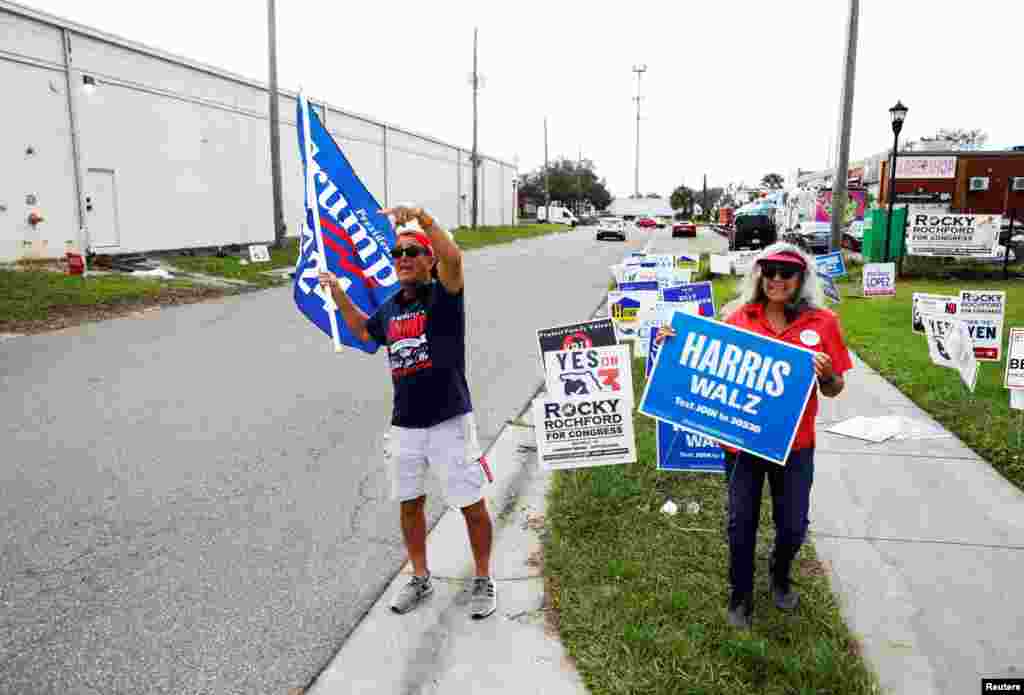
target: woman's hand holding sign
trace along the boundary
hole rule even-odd
[[[659,329],[655,336],[655,343],[660,345],[666,337],[675,337],[677,334],[670,324],[666,324],[659,328]]]
[[[840,393],[845,385],[842,377],[836,374],[833,368],[831,358],[827,353],[821,352],[817,352],[814,356],[814,368],[819,383],[819,387],[824,395],[834,397]]]

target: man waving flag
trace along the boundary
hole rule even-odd
[[[399,289],[398,277],[389,253],[397,238],[388,217],[380,214],[380,206],[356,175],[349,162],[302,95],[298,97],[298,139],[305,177],[305,221],[300,242],[293,292],[297,308],[321,330],[332,338],[336,352],[344,344],[372,354],[380,347],[374,340],[364,340],[354,335],[340,315],[331,293],[320,286],[317,278],[321,272],[329,271],[337,276],[340,287],[365,314],[371,315]]]

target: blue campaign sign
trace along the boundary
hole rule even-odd
[[[847,271],[842,253],[839,250],[831,253],[817,256],[815,258],[818,274],[825,275],[832,278],[847,276]]]
[[[815,383],[812,351],[706,318],[676,312],[671,319],[676,335],[661,346],[638,409],[642,413],[780,464],[786,461],[800,420]]]
[[[832,277],[819,273],[817,274],[824,293],[827,298],[835,303],[841,303],[841,295],[838,287]]]
[[[659,329],[658,327],[652,327],[650,329],[648,354],[646,356],[645,375],[649,376],[652,370],[660,348],[660,345],[655,342],[655,337]]]
[[[679,427],[662,421],[658,421],[656,430],[657,470],[725,473],[725,452],[716,442],[701,435],[686,431]]]
[[[620,283],[618,286],[618,291],[658,291],[659,287],[656,279],[651,281],[637,281]]]
[[[715,316],[715,310],[712,283],[707,281],[684,284],[679,286],[662,289],[662,301],[669,302],[699,302],[699,315],[711,318]]]

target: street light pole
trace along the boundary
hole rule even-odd
[[[884,258],[887,263],[890,259],[890,253],[893,211],[896,194],[895,188],[898,151],[898,137],[903,125],[908,109],[898,100],[897,104],[890,108],[891,119],[894,136],[888,191],[888,210]]]
[[[269,86],[270,149],[273,209],[274,248],[281,248],[284,240],[286,228],[284,223],[280,148],[279,105],[277,70],[275,0],[267,0],[268,24]]]
[[[640,130],[640,105],[641,99],[640,86],[641,76],[647,69],[646,63],[645,64],[634,65],[632,69],[637,75],[637,95],[635,99],[637,105],[636,122],[636,143],[635,176],[635,195],[638,200],[640,198],[639,179]]]

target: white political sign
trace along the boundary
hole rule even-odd
[[[863,266],[862,289],[864,297],[887,296],[894,296],[896,292],[895,284],[896,280],[895,263],[868,263]]]
[[[1013,390],[1024,390],[1024,328],[1011,328],[1009,332],[1006,367],[1004,378],[1004,387]]]
[[[746,275],[752,270],[755,258],[762,252],[755,250],[750,251],[739,251],[731,253],[733,272],[738,275]]]
[[[612,319],[616,332],[616,336],[619,341],[641,339],[639,332],[642,318],[655,309],[655,305],[659,300],[659,294],[658,290],[650,291],[641,290],[637,291],[612,291],[608,293],[608,316]]]
[[[975,357],[971,336],[967,325],[964,321],[933,316],[925,316],[924,321],[930,357],[934,365],[956,369],[962,380],[972,393],[976,384],[978,363]]]
[[[925,331],[922,316],[928,314],[936,314],[945,315],[955,318],[958,311],[957,307],[959,300],[958,296],[923,293],[914,292],[912,296],[912,332],[924,335]]]
[[[730,275],[732,272],[732,260],[729,255],[719,254],[712,254],[710,257],[710,273],[718,275]]]
[[[661,290],[683,284],[691,283],[693,270],[670,267],[660,267],[656,269],[656,278],[659,285],[659,290]]]
[[[1006,292],[994,290],[962,290],[959,296],[958,315],[967,325],[973,340],[975,356],[980,361],[1001,361],[1002,337],[1005,314]]]
[[[633,394],[632,374],[629,345],[614,345],[575,350],[564,350],[545,353],[545,377],[547,392],[550,397],[567,398],[606,394]]]
[[[267,245],[255,244],[248,247],[251,262],[255,263],[260,262],[269,262],[271,259]]]
[[[618,395],[599,393],[571,399],[539,398],[533,402],[533,418],[540,466],[547,471],[632,463],[636,462],[636,448],[632,416],[633,396],[632,391]]]
[[[919,209],[915,206],[908,206],[906,241],[908,255],[948,257],[991,258],[998,254],[1000,226],[1002,219],[1000,215],[951,213],[938,215],[933,211]]]

